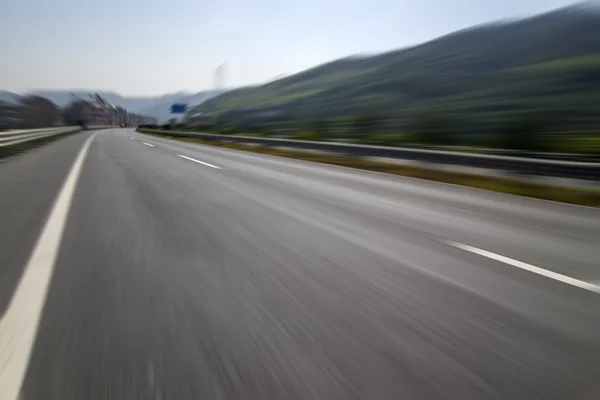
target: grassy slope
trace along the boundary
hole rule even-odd
[[[482,26],[458,32],[412,48],[364,58],[348,58],[332,62],[262,86],[232,91],[208,101],[196,109],[205,112],[221,112],[243,107],[264,107],[281,106],[286,111],[294,115],[317,118],[374,113],[391,115],[422,110],[449,110],[455,112],[501,112],[542,107],[553,109],[566,107],[580,110],[591,109],[590,101],[599,100],[600,80],[597,71],[600,64],[600,12],[582,12],[576,8],[570,8],[515,22]]]

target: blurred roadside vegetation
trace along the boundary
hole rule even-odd
[[[323,120],[311,123],[291,122],[287,125],[237,126],[230,124],[220,125],[208,123],[192,126],[183,124],[171,125],[145,125],[139,127],[155,129],[262,137],[286,138],[299,140],[320,141],[336,141],[350,143],[386,146],[410,147],[479,153],[570,159],[568,158],[600,161],[600,131],[567,132],[556,118],[545,118],[537,114],[525,114],[507,119],[492,132],[480,133],[461,132],[459,119],[439,114],[421,114],[400,124],[395,121],[380,119],[374,117],[360,118],[348,121],[332,120]]]

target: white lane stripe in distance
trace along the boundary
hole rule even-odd
[[[182,155],[177,155],[180,157],[197,163],[210,167],[217,169],[221,169],[222,168],[208,163],[197,160],[193,158]]]
[[[142,141],[143,144],[151,147],[154,147],[154,145],[149,143],[143,142]]]
[[[70,207],[83,164],[91,143],[97,134],[93,134],[85,143],[79,152],[57,196],[16,289],[6,312],[0,321],[0,399],[11,400],[18,398],[36,337],[41,315],[45,302],[50,281],[52,277],[59,248]]]
[[[596,293],[600,293],[600,286],[564,275],[554,272],[523,262],[491,252],[458,242],[446,241],[445,243],[451,246],[488,258],[543,276],[567,284]]]

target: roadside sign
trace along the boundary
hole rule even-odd
[[[185,114],[187,111],[187,104],[173,104],[171,107],[171,113],[174,114]]]

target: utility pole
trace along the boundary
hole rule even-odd
[[[219,90],[223,88],[224,84],[224,80],[225,68],[226,64],[224,63],[217,67],[214,73],[215,87],[215,89]]]

